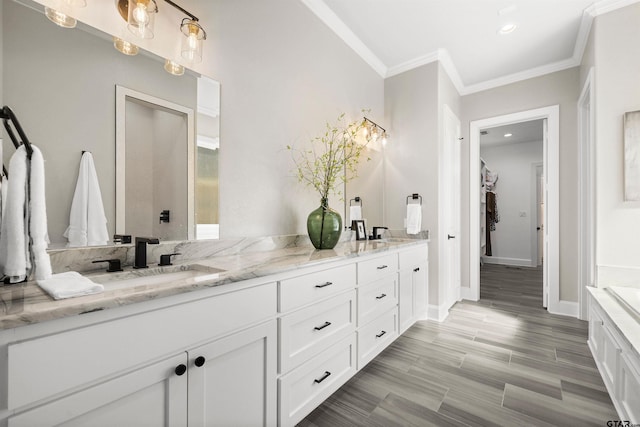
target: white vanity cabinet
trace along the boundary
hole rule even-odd
[[[276,318],[277,290],[274,282],[97,323],[15,342],[7,346],[7,359],[9,426],[58,425],[158,425],[173,426],[224,425],[235,419],[240,419],[251,425],[276,425],[277,327]]]
[[[612,318],[608,313],[607,309],[615,316],[623,315],[629,317],[621,321],[639,328],[637,321],[624,313],[624,309],[608,295],[603,295],[603,290],[591,291],[589,302],[589,336],[588,343],[599,371],[621,420],[626,420],[634,424],[640,423],[640,356],[621,332]],[[603,304],[609,308],[604,308]]]
[[[399,276],[398,307],[399,331],[400,334],[404,333],[417,319],[427,319],[428,297],[427,291],[428,271],[428,246],[413,247],[399,252]]]

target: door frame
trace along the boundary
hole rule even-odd
[[[543,279],[548,290],[548,312],[576,316],[577,307],[575,303],[564,302],[560,300],[559,283],[559,104],[545,107],[513,113],[470,122],[469,206],[470,211],[469,260],[469,291],[466,295],[467,299],[479,301],[480,293],[480,229],[479,216],[480,196],[479,191],[473,191],[479,185],[480,165],[480,129],[499,126],[515,123],[540,119],[547,119],[547,137],[543,142],[544,171],[546,187],[545,207],[546,219],[544,256],[546,271]]]
[[[596,198],[595,189],[595,158],[594,127],[595,123],[594,98],[594,87],[593,80],[594,68],[591,67],[585,80],[578,102],[578,131],[579,151],[579,230],[579,273],[578,277],[579,293],[579,306],[578,315],[580,319],[584,320],[588,319],[588,287],[597,286],[596,269],[596,254],[595,250],[596,238],[595,226],[596,208],[595,202]]]

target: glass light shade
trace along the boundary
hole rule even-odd
[[[76,27],[77,22],[74,18],[63,13],[53,8],[45,7],[45,14],[48,19],[52,22],[61,27],[66,28],[72,28]]]
[[[86,0],[65,0],[65,3],[68,5],[75,7],[86,7],[87,3],[86,4]]]
[[[173,75],[180,76],[184,74],[185,70],[183,66],[169,59],[166,59],[165,62],[164,69],[169,73]]]
[[[206,34],[204,30],[197,21],[188,19],[185,18],[181,25],[181,30],[185,37],[182,41],[181,52],[182,57],[191,62],[201,62],[202,58],[202,52],[203,40],[206,39]]]
[[[145,39],[151,39],[154,35],[153,31],[154,27],[155,16],[158,10],[155,0],[128,0],[128,28],[130,32],[139,37]]]
[[[138,46],[134,45],[134,44],[124,40],[117,37],[113,37],[114,46],[117,50],[126,55],[133,56],[138,54],[139,50]]]

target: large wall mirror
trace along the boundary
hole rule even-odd
[[[48,226],[51,247],[64,247],[67,241],[63,234],[69,224],[69,213],[78,175],[79,161],[84,150],[92,153],[97,173],[110,235],[121,233],[172,240],[218,237],[219,83],[188,70],[180,77],[164,72],[163,59],[142,51],[137,56],[126,56],[115,50],[110,36],[79,23],[76,29],[63,29],[49,22],[42,12],[43,7],[28,0],[0,0],[2,8],[2,68],[1,103],[12,108],[31,141],[41,149],[45,160]],[[172,144],[186,144],[172,154],[164,154],[165,169],[135,176],[141,192],[162,193],[166,200],[176,200],[174,205],[161,208],[140,203],[128,213],[129,219],[122,228],[116,222],[117,200],[121,197],[115,183],[124,178],[124,188],[131,183],[116,170],[116,157],[125,155],[127,164],[144,168],[158,152],[149,145],[122,153],[116,149],[116,115],[117,85],[193,112],[191,125],[191,139],[174,139]],[[155,116],[154,121],[145,121],[150,127],[136,130],[149,139],[144,143],[152,144],[169,135],[166,127],[179,116],[161,109],[143,112],[144,102],[133,103],[132,111],[138,106],[138,113]],[[167,233],[153,226],[157,224],[162,210],[173,211],[173,231]],[[15,150],[5,132],[3,146],[5,166]],[[186,192],[194,195],[188,200]]]

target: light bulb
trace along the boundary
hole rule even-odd
[[[137,3],[135,8],[133,12],[133,16],[136,22],[140,24],[142,26],[146,26],[149,21],[149,15],[147,11],[147,6],[141,2]]]
[[[45,14],[48,19],[52,22],[61,27],[66,28],[74,28],[77,22],[74,18],[56,10],[52,8],[45,7]]]

